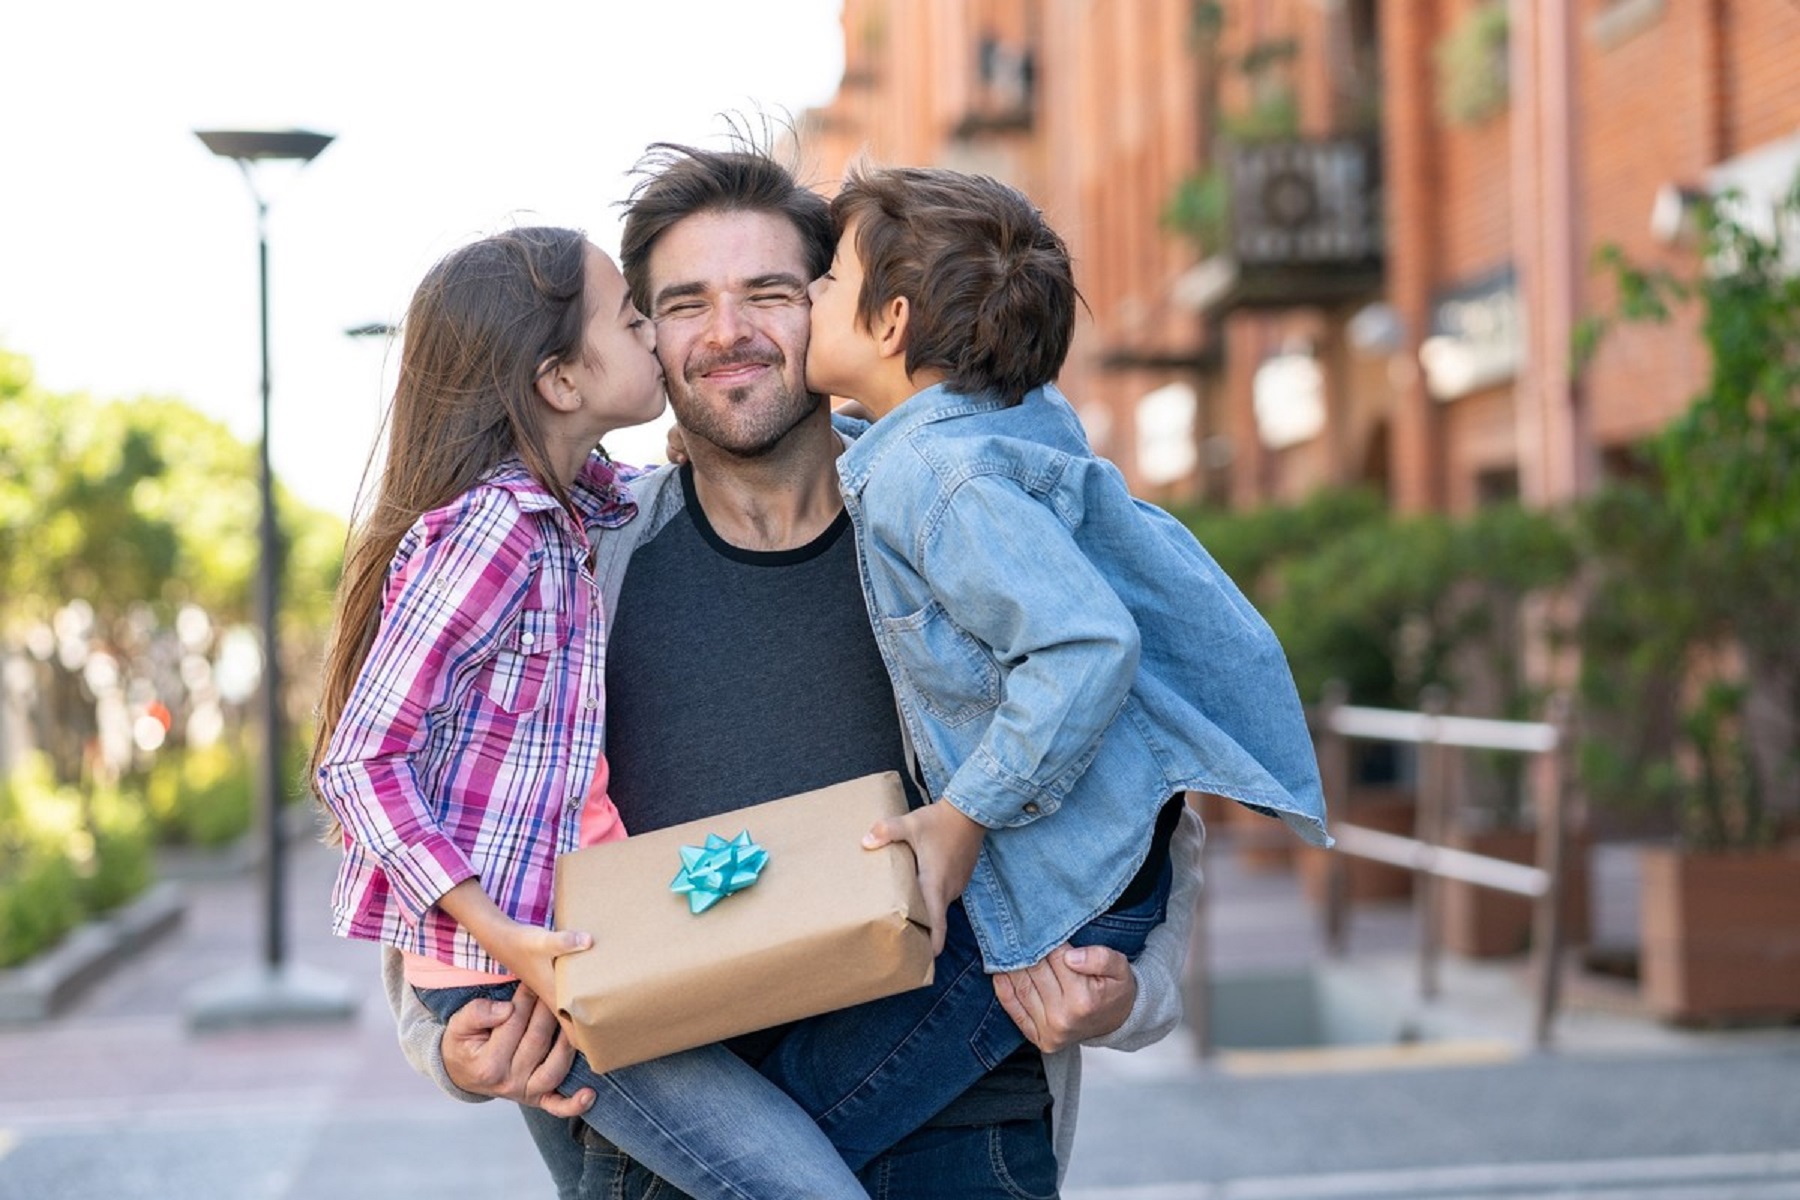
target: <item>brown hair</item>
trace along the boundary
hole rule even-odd
[[[830,264],[836,239],[827,202],[821,196],[798,183],[792,171],[741,134],[734,150],[714,151],[670,143],[652,143],[635,168],[639,179],[626,202],[627,213],[622,232],[620,265],[637,308],[648,314],[652,310],[647,262],[659,238],[682,219],[701,212],[746,212],[774,214],[789,219],[800,236],[809,280],[825,273]]]
[[[545,363],[576,361],[585,353],[585,266],[587,239],[579,230],[524,226],[456,249],[433,266],[416,289],[401,327],[403,339],[398,382],[386,419],[386,457],[372,502],[348,539],[324,667],[317,732],[310,763],[313,782],[379,624],[388,568],[404,534],[423,514],[451,502],[496,466],[515,455],[566,506],[570,497],[551,465],[535,385]],[[331,819],[326,840],[337,841],[342,832]]]
[[[967,394],[996,393],[1015,404],[1030,390],[1053,380],[1064,362],[1072,339],[1077,291],[1066,245],[1022,192],[988,177],[934,168],[875,168],[853,165],[830,209],[840,234],[853,221],[857,226],[856,249],[865,273],[856,313],[864,327],[872,327],[885,301],[904,296],[910,307],[905,354],[908,373],[927,367],[944,371],[950,387]]]

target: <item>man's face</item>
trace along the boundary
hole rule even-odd
[[[669,227],[658,239],[647,260],[650,303],[671,406],[685,431],[741,458],[765,455],[824,401],[806,390],[804,375],[809,330],[808,271],[800,235],[790,221],[775,213],[729,212],[692,214]]]

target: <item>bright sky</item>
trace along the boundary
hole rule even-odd
[[[194,129],[306,128],[337,138],[304,172],[270,165],[258,177],[270,201],[272,444],[277,474],[310,502],[347,515],[392,381],[386,338],[348,338],[347,327],[399,318],[419,277],[446,250],[515,222],[575,225],[612,254],[628,170],[650,140],[719,143],[725,112],[797,113],[830,97],[842,70],[841,0],[665,0],[628,4],[597,0],[272,0],[58,0],[10,6],[0,23],[7,58],[0,93],[0,345],[31,358],[44,388],[102,396],[178,395],[252,440],[258,432],[259,357],[254,202],[234,163],[209,154]],[[620,458],[658,457],[662,436],[608,439]]]

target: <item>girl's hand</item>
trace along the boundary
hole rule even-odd
[[[879,820],[863,838],[864,849],[875,849],[894,842],[905,842],[914,850],[920,886],[931,928],[934,956],[942,951],[946,934],[946,915],[949,904],[961,896],[969,881],[987,829],[946,802],[930,803],[902,817]]]
[[[472,878],[458,884],[437,901],[440,907],[469,932],[484,949],[517,977],[532,992],[554,1005],[554,959],[592,947],[592,935],[574,930],[549,930],[523,924],[510,918],[482,891],[479,880]]]

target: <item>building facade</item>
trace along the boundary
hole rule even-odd
[[[1068,239],[1087,306],[1063,380],[1095,442],[1149,498],[1251,505],[1299,498],[1323,486],[1378,486],[1398,509],[1460,512],[1510,496],[1550,505],[1588,490],[1633,441],[1670,420],[1699,388],[1708,364],[1691,322],[1617,329],[1578,372],[1571,347],[1582,318],[1611,307],[1610,282],[1590,265],[1602,245],[1649,265],[1694,268],[1690,206],[1695,193],[1735,188],[1763,213],[1800,171],[1800,4],[1782,0],[845,0],[846,72],[835,99],[804,117],[801,140],[826,186],[854,156],[982,171],[1022,187]]]

